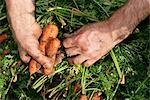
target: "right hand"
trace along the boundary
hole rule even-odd
[[[63,44],[66,49],[65,50],[67,54],[69,57],[69,62],[73,64],[82,64],[87,67],[92,65],[101,58],[105,55],[116,45],[122,41],[129,35],[129,31],[125,28],[115,29],[112,23],[113,22],[106,21],[104,22],[99,22],[88,24],[82,27],[78,30],[68,37],[63,41]]]
[[[53,67],[51,59],[50,59],[42,54],[41,50],[40,52],[38,45],[39,46],[38,38],[39,38],[42,32],[42,30],[40,26],[36,21],[33,15],[34,15],[35,6],[34,5],[32,1],[33,0],[6,0],[7,9],[9,17],[9,21],[10,21],[13,34],[16,41],[18,45],[18,48],[21,59],[26,63],[30,61],[30,56],[42,65],[47,68],[51,68]],[[26,55],[27,54],[29,55]]]
[[[70,58],[69,57],[69,62],[73,64],[83,64],[85,66],[91,66],[93,64],[103,56],[107,54],[115,45],[112,34],[112,31],[111,31],[109,26],[108,23],[102,22],[96,22],[98,23],[94,23],[86,25],[81,28],[74,33],[73,34],[72,36],[66,38],[63,42],[64,47],[66,48],[65,50],[67,54]]]

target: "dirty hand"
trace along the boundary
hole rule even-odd
[[[31,55],[33,58],[34,59],[42,65],[46,66],[47,67],[51,67],[53,66],[49,58],[48,58],[42,54],[38,47],[39,44],[38,39],[40,36],[42,32],[41,28],[37,22],[36,21],[34,15],[35,8],[33,0],[5,0],[6,2],[7,10],[9,17],[10,18],[8,18],[11,25],[12,31],[13,31],[13,35],[18,45],[18,48],[21,59],[25,62],[29,62],[30,61],[30,57]],[[27,52],[28,55],[26,55]]]
[[[74,36],[69,37],[64,40],[63,44],[66,49],[66,52],[69,57],[72,57],[69,59],[70,63],[77,64],[82,64],[86,66],[89,66],[93,64],[103,56],[111,50],[114,46],[122,41],[132,33],[135,28],[139,23],[141,21],[145,18],[150,15],[150,10],[149,3],[150,5],[150,0],[129,0],[126,4],[126,5],[121,8],[114,13],[109,19],[104,22],[100,22],[91,24],[84,26],[76,32],[72,35]]]
[[[115,44],[113,40],[111,32],[107,23],[103,22],[99,23],[95,23],[84,26],[73,34],[73,36],[69,37],[66,38],[63,42],[63,44],[66,49],[65,49],[68,56],[72,58],[69,58],[69,62],[75,64],[82,64],[86,66],[89,66],[93,64],[103,56],[115,46]]]

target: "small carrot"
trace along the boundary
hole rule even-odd
[[[87,96],[84,94],[82,94],[79,98],[79,100],[87,100]]]
[[[3,53],[3,55],[6,55],[10,53],[10,50],[4,50]]]
[[[77,82],[74,87],[74,93],[77,93],[81,88],[81,86],[79,82]]]
[[[54,65],[55,64],[56,56],[58,50],[60,46],[60,40],[56,38],[53,39],[48,41],[48,44],[46,46],[46,54],[51,60],[52,58],[53,64]],[[52,73],[51,71],[53,71],[52,68],[46,69],[48,68],[44,68],[44,70],[43,70],[45,75],[48,75]]]
[[[60,40],[56,38],[55,38],[51,40],[50,40],[46,46],[46,55],[51,58],[52,57],[57,54],[57,52],[60,46]]]
[[[4,42],[8,37],[6,33],[2,33],[4,34],[0,34],[0,43]]]
[[[49,75],[53,73],[54,72],[54,68],[45,68],[43,69],[44,75]]]
[[[99,93],[94,93],[93,98],[92,100],[103,100],[102,96],[100,95],[97,94]]]
[[[56,38],[58,34],[58,27],[57,26],[53,24],[50,24],[46,26],[43,30],[43,39],[47,39],[47,37],[50,38],[48,37],[52,38]]]
[[[42,37],[40,39],[40,43],[39,47],[43,53],[44,51],[45,53],[45,48],[47,44],[49,39],[56,38],[58,34],[58,27],[55,25],[50,24],[44,28],[43,31]]]
[[[29,67],[30,76],[39,70],[41,67],[33,58],[30,62]]]

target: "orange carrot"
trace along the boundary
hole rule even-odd
[[[43,39],[46,39],[50,37],[51,38],[56,38],[58,34],[58,27],[56,25],[50,24],[46,26],[43,30]]]
[[[42,37],[40,39],[40,43],[39,47],[43,53],[44,51],[45,53],[45,48],[47,44],[49,39],[56,38],[58,34],[58,27],[55,25],[50,24],[44,28],[43,31]]]
[[[97,94],[99,93],[94,93],[93,98],[92,100],[103,100],[102,96],[100,95]]]
[[[77,82],[74,87],[74,93],[77,93],[81,88],[81,86],[79,82]]]
[[[40,64],[38,64],[33,58],[30,62],[29,67],[30,76],[36,72],[41,68]]]
[[[56,54],[54,54],[56,52],[57,54],[57,49],[58,51],[57,46],[59,49],[60,43],[61,42],[57,39],[52,39],[55,38],[56,38],[58,34],[58,29],[56,25],[49,24],[49,25],[44,28],[43,31],[42,35],[40,39],[39,49],[40,49],[43,54],[43,55],[47,55],[45,53],[46,45],[50,45],[52,46],[48,46],[48,47],[46,51],[47,51],[48,55],[51,55],[51,52],[53,52],[52,56],[53,54],[53,57],[51,56],[48,57],[51,59],[55,59],[54,60],[55,63]],[[39,64],[34,60],[32,59],[30,62],[29,68],[30,74],[31,75],[38,71],[40,69],[37,65]],[[44,68],[44,74],[46,75],[50,74],[53,70],[52,68],[46,69],[48,68]],[[52,43],[49,42],[52,40]],[[48,51],[49,49],[51,51]],[[56,42],[56,46],[55,44]]]
[[[53,64],[54,65],[55,64],[56,56],[58,50],[60,46],[60,40],[56,38],[49,40],[47,45],[46,46],[46,54],[51,60],[52,58]],[[45,68],[44,67],[44,71],[43,69],[45,75],[47,75],[51,74],[54,69],[50,68],[49,69]]]
[[[53,73],[54,72],[54,68],[45,68],[43,69],[44,75],[49,75]]]
[[[8,37],[6,33],[2,33],[4,34],[0,34],[0,43],[4,42]]]
[[[46,46],[46,55],[51,58],[52,57],[57,54],[57,52],[60,46],[60,40],[56,38],[55,38],[51,40],[50,40]]]
[[[84,94],[82,94],[79,98],[79,100],[87,100],[87,96]]]
[[[3,53],[3,55],[6,55],[10,53],[10,50],[4,50]]]

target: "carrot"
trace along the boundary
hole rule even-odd
[[[55,64],[56,56],[58,50],[60,46],[60,40],[56,38],[49,40],[47,45],[46,46],[46,54],[51,60],[52,58],[53,64]],[[50,73],[54,70],[50,68],[49,69],[45,68],[44,68],[44,70],[43,70],[45,75],[47,75],[52,74]],[[52,71],[51,72],[51,70],[52,70]]]
[[[33,58],[30,62],[29,67],[30,76],[36,72],[41,68],[40,64],[38,64]]]
[[[55,59],[56,54],[54,54],[58,50],[57,47],[57,45],[59,49],[60,43],[60,41],[58,39],[54,39],[52,38],[56,38],[58,34],[58,29],[56,25],[49,24],[49,25],[44,28],[43,31],[42,35],[39,41],[40,41],[39,46],[39,48],[43,54],[43,55],[47,55],[44,53],[46,53],[45,48],[46,50],[46,45],[51,45],[53,46],[48,46],[47,51],[48,55],[50,55],[51,53],[49,52],[53,52],[54,53],[51,55],[55,55],[54,57],[50,56],[48,57],[54,59],[54,63],[55,61]],[[34,74],[36,72],[40,69],[38,65],[37,67],[38,63],[36,61],[32,59],[30,62],[29,67],[30,75]],[[44,68],[44,70],[43,70],[45,75],[49,75],[53,70],[52,68],[46,69],[48,68]],[[55,43],[56,43],[56,48],[51,48],[54,47],[55,47]],[[52,40],[52,43],[49,42]],[[58,42],[55,42],[56,40]],[[48,51],[49,50],[51,51]]]
[[[81,84],[80,86],[79,82],[77,82],[74,87],[74,93],[77,93],[81,88]]]
[[[0,35],[0,43],[4,42],[8,37],[6,33],[4,33]]]
[[[53,71],[54,73],[54,68],[45,68],[43,69],[44,75],[48,75],[52,74]]]
[[[3,55],[6,55],[10,53],[10,50],[4,50],[3,53]]]
[[[46,55],[51,58],[52,57],[57,54],[57,52],[60,46],[60,40],[56,38],[52,39],[51,42],[50,40],[46,46]]]
[[[82,94],[79,98],[79,100],[87,100],[87,96],[84,94]]]
[[[52,38],[56,38],[58,34],[58,27],[55,25],[50,24],[46,26],[43,30],[43,38],[42,39]]]
[[[93,98],[92,100],[103,100],[102,96],[100,95],[97,94],[99,93],[94,93]]]
[[[56,38],[58,34],[58,29],[56,25],[49,24],[49,25],[44,28],[43,31],[42,37],[40,39],[40,43],[39,47],[43,53],[44,51],[45,53],[45,48],[47,44],[49,39]]]

